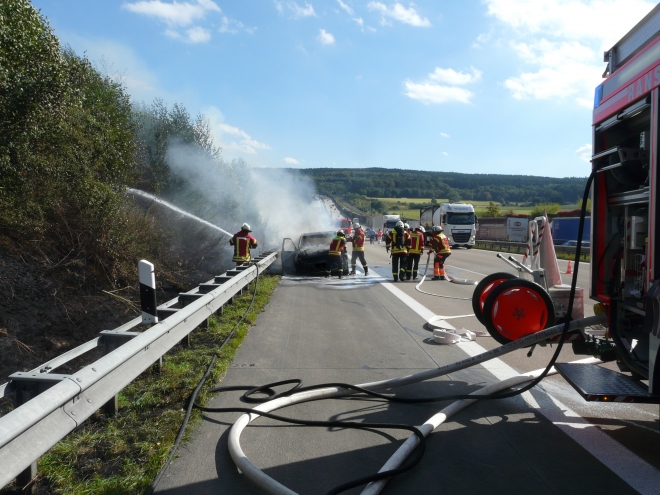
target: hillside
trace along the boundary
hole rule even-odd
[[[301,174],[310,177],[316,185],[319,193],[339,196],[349,199],[352,194],[374,198],[430,198],[472,201],[496,201],[506,206],[511,203],[532,205],[546,203],[573,204],[582,194],[587,177],[554,178],[550,177],[490,174],[472,174],[448,172],[437,172],[376,168],[354,169],[338,169],[320,168],[297,170]]]

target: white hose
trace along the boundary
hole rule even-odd
[[[231,456],[239,470],[253,482],[271,494],[280,495],[296,495],[295,493],[266,474],[251,463],[242,450],[240,443],[240,435],[249,423],[259,417],[259,411],[268,412],[287,406],[313,400],[347,396],[357,392],[337,387],[328,387],[324,388],[306,391],[275,399],[256,406],[254,412],[241,415],[231,428],[228,439],[228,448]],[[537,333],[528,335],[518,340],[475,356],[469,357],[460,361],[434,369],[398,378],[362,384],[357,386],[374,391],[388,389],[419,382],[458,371],[498,357],[513,351],[548,339],[561,334],[564,328],[564,324],[560,324]],[[572,321],[569,325],[569,331],[605,323],[606,315],[600,315]]]
[[[531,381],[539,377],[545,368],[518,375],[487,386],[469,394],[478,396],[489,395]],[[426,437],[441,424],[454,414],[475,402],[478,399],[465,399],[454,402],[427,420],[419,429],[422,433]],[[388,471],[400,467],[410,454],[419,444],[418,436],[411,435],[383,466],[379,472]],[[369,483],[361,493],[363,495],[377,495],[385,486],[389,478]],[[592,357],[572,362],[588,364],[602,362]],[[558,373],[553,366],[546,376]]]

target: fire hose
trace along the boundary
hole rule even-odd
[[[378,473],[347,482],[334,488],[327,493],[332,495],[369,483],[363,493],[375,494],[380,492],[390,477],[412,469],[422,458],[425,447],[425,437],[449,416],[477,400],[488,400],[508,398],[524,393],[539,384],[544,377],[554,372],[554,366],[569,332],[607,323],[607,315],[600,315],[565,322],[526,336],[496,348],[445,366],[398,378],[355,385],[343,383],[327,383],[303,388],[300,380],[294,379],[253,387],[217,387],[211,391],[247,390],[243,397],[247,402],[263,402],[254,408],[218,408],[204,407],[196,403],[196,397],[210,374],[215,358],[211,362],[207,371],[190,398],[189,411],[195,407],[207,412],[243,412],[230,429],[228,444],[230,454],[240,472],[269,493],[280,495],[297,495],[293,491],[276,481],[252,464],[243,451],[240,444],[241,433],[251,422],[261,416],[295,424],[320,427],[337,426],[345,428],[374,429],[406,429],[415,434],[403,444]],[[486,387],[471,394],[466,394],[419,398],[409,398],[382,394],[377,392],[420,382],[468,368],[525,347],[540,343],[560,335],[556,349],[546,368],[522,375]],[[274,415],[271,411],[299,403],[315,400],[345,397],[359,393],[389,401],[408,403],[426,403],[450,400],[457,401],[435,415],[420,427],[382,423],[357,423],[341,421],[306,421]],[[587,199],[593,178],[593,172],[587,181],[584,193],[578,234],[583,232]],[[567,314],[572,314],[579,264],[575,263]],[[272,388],[287,384],[296,384],[286,392],[276,393]],[[581,236],[579,234],[575,260],[579,259],[581,248]],[[522,387],[509,392],[499,392],[524,383]],[[254,398],[255,394],[266,394],[266,399]],[[155,486],[163,470],[149,489]],[[404,465],[405,460],[412,454],[412,458]],[[178,437],[183,435],[184,423]],[[437,295],[453,299],[464,299],[445,296]],[[425,275],[416,289],[423,283]]]

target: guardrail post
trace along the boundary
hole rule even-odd
[[[68,375],[51,374],[47,373],[40,374],[32,373],[18,372],[13,374],[9,377],[15,387],[15,392],[13,398],[14,407],[17,408],[24,404],[44,391],[67,377]],[[27,486],[37,474],[38,466],[38,460],[36,460],[26,469],[16,477],[16,483],[21,488]],[[25,493],[34,493],[34,484],[22,492]]]
[[[154,269],[154,265],[145,259],[138,262],[139,281],[142,316],[142,324],[158,323],[156,292],[156,287]]]
[[[141,334],[134,332],[118,332],[114,330],[108,330],[100,332],[103,346],[103,355],[106,355],[119,347],[136,336]],[[108,416],[113,416],[117,414],[118,410],[118,394],[115,394],[115,396],[103,405],[100,409]]]

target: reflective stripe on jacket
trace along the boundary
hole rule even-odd
[[[353,251],[365,251],[364,243],[365,245],[365,233],[361,228],[355,231],[352,239]]]
[[[341,251],[345,250],[346,241],[344,237],[340,236],[337,236],[332,240],[329,251],[329,256],[341,256]]]
[[[437,254],[444,254],[451,253],[449,242],[447,238],[444,233],[434,234],[431,240],[431,249]]]
[[[424,236],[421,232],[417,231],[412,231],[410,235],[407,246],[408,246],[410,254],[421,254],[424,250]]]
[[[404,231],[404,236],[403,248],[398,248],[396,240],[397,232],[393,228],[389,233],[386,239],[386,246],[388,249],[391,245],[392,254],[407,254],[407,248],[406,246],[408,242],[410,235],[409,233]]]
[[[250,249],[258,246],[256,239],[247,232],[242,230],[235,234],[229,242],[234,248],[234,255],[231,261],[238,262],[246,262],[251,260]]]

